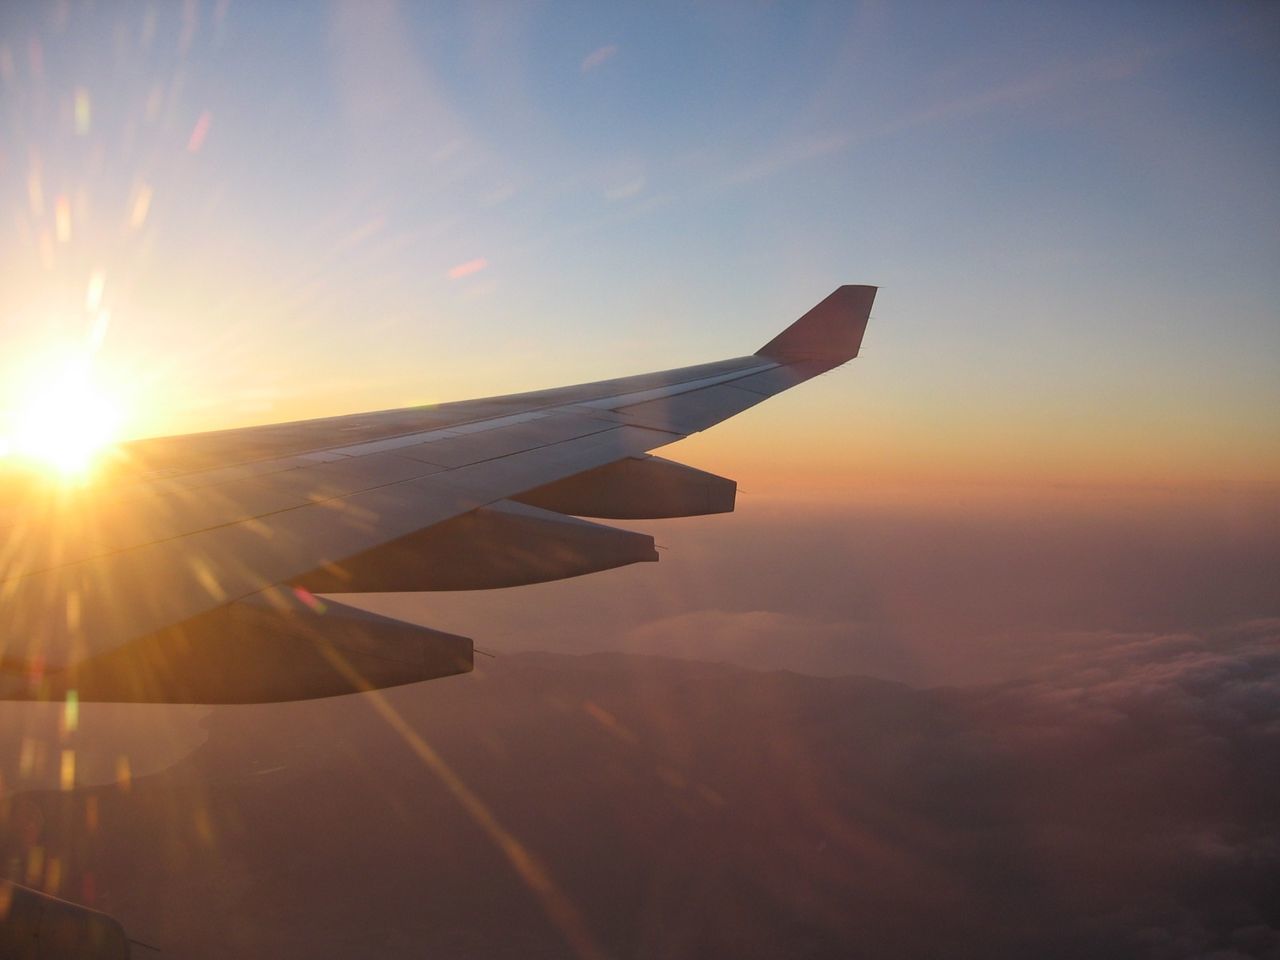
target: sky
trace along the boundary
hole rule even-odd
[[[0,406],[15,410],[68,351],[90,356],[96,382],[119,403],[122,436],[148,436],[505,393],[748,354],[841,282],[882,286],[859,360],[672,450],[672,455],[740,479],[760,492],[848,499],[871,487],[1274,488],[1280,481],[1280,114],[1280,15],[1268,4],[811,4],[477,5],[196,3],[6,4],[0,18]]]
[[[1264,3],[813,3],[19,2],[0,3],[0,469],[34,422],[136,438],[496,395],[748,355],[841,283],[881,286],[859,359],[661,452],[740,482],[735,515],[625,524],[655,536],[662,562],[505,590],[355,598],[384,613],[476,639],[476,672],[392,692],[256,707],[0,703],[0,859],[33,885],[120,912],[130,929],[189,956],[223,956],[234,933],[247,956],[275,956],[312,936],[318,957],[368,932],[367,907],[385,910],[380,956],[419,956],[425,936],[445,953],[565,955],[537,892],[562,888],[606,946],[688,936],[686,955],[739,954],[743,929],[833,948],[931,957],[972,935],[995,938],[987,956],[1260,956],[1280,943],[1275,904],[1280,588],[1280,6]],[[517,862],[545,865],[551,884],[529,886]]]

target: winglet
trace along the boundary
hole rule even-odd
[[[821,360],[838,364],[857,356],[874,299],[878,288],[870,285],[844,285],[837,289],[758,351],[756,355],[783,362],[806,360]]]

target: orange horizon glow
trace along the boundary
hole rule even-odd
[[[104,443],[477,398],[657,370],[749,352],[843,281],[882,284],[861,358],[670,449],[667,454],[774,496],[860,497],[868,488],[1191,489],[1280,486],[1267,272],[1224,285],[1219,320],[1206,325],[1204,305],[1179,285],[1190,272],[1172,259],[1125,260],[1136,247],[1103,194],[1085,204],[1090,232],[1072,236],[1049,214],[1011,231],[1001,155],[988,157],[997,191],[976,189],[958,210],[915,193],[936,178],[900,179],[922,157],[940,156],[929,136],[966,137],[935,104],[895,103],[891,125],[865,140],[898,157],[881,170],[855,149],[850,132],[715,150],[686,180],[625,151],[599,169],[559,142],[546,147],[551,170],[537,169],[520,139],[482,144],[472,128],[511,132],[478,102],[456,103],[405,41],[415,11],[335,12],[331,50],[280,77],[281,112],[265,117],[256,88],[225,98],[217,85],[177,83],[182,71],[159,55],[155,32],[110,9],[78,15],[50,34],[34,25],[30,50],[96,41],[95,17],[117,22],[145,69],[126,83],[110,73],[58,77],[0,43],[5,80],[24,95],[29,142],[13,146],[12,251],[1,296],[1,442],[15,453],[74,472]],[[247,23],[271,13],[240,11],[225,22],[171,22],[181,63],[221,63],[221,43],[255,35]],[[993,96],[960,97],[981,123],[1025,124],[1000,91],[1045,91],[1014,77]],[[582,84],[603,83],[628,56],[611,40],[574,57]],[[47,371],[48,343],[92,354],[92,376]],[[255,163],[267,118],[301,162]],[[832,212],[865,207],[857,223],[885,224],[883,204],[906,217],[892,243]],[[1088,251],[1114,234],[1113,271],[1082,284]],[[957,259],[955,245],[921,246],[917,237],[945,236],[963,222],[977,254]],[[1078,211],[1083,200],[1046,176],[1040,200]],[[658,154],[707,149],[703,129]],[[333,148],[323,164],[304,149],[320,133]],[[760,218],[745,249],[737,208]],[[1164,231],[1150,240],[1189,242],[1190,232]],[[1126,156],[1139,180],[1146,185],[1149,165]],[[332,70],[331,84],[314,84],[319,67]],[[1106,97],[1106,83],[1078,94]]]
[[[921,498],[938,489],[1033,489],[1052,494],[1093,490],[1280,489],[1280,445],[1268,443],[1270,428],[1260,416],[1194,427],[1172,407],[1162,422],[1149,411],[1117,411],[1107,418],[1021,410],[1001,415],[987,407],[947,408],[880,391],[887,371],[870,355],[656,453],[738,479],[746,490],[770,496],[857,500],[869,491],[902,488]],[[82,343],[51,348],[36,337],[6,358],[10,391],[0,411],[0,452],[50,465],[64,475],[79,473],[111,442],[281,422],[488,396],[587,381],[598,373],[591,365],[561,358],[557,362],[497,345],[488,356],[451,354],[406,372],[401,355],[389,345],[386,370],[362,370],[349,381],[315,382],[304,365],[283,378],[270,351],[256,352],[248,330],[239,344],[227,339],[202,354],[189,347],[170,357],[136,338],[115,338],[107,350],[100,270],[88,277],[86,299],[98,318]],[[615,359],[609,373],[642,373],[662,362],[628,363]],[[188,316],[202,312],[199,306],[176,298],[167,312]],[[135,308],[118,295],[112,311],[127,323]]]

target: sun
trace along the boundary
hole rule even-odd
[[[64,478],[84,478],[102,453],[118,439],[122,413],[120,402],[96,379],[91,354],[78,353],[60,358],[34,371],[28,386],[11,412],[5,436],[0,437],[0,452],[43,466]]]

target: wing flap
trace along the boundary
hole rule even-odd
[[[737,485],[734,481],[659,457],[630,457],[564,479],[517,496],[519,502],[572,515],[616,519],[651,519],[695,516],[732,512],[735,505]]]
[[[455,591],[502,588],[569,578],[639,562],[652,562],[658,559],[651,536],[577,519],[560,513],[510,501],[500,501],[293,579],[292,583],[314,593]]]
[[[273,588],[81,661],[64,670],[49,672],[27,682],[0,677],[0,690],[11,699],[64,699],[72,690],[80,701],[216,703],[260,703],[326,697],[423,681],[468,672],[473,668],[473,645],[469,639],[392,619],[327,598]]]

